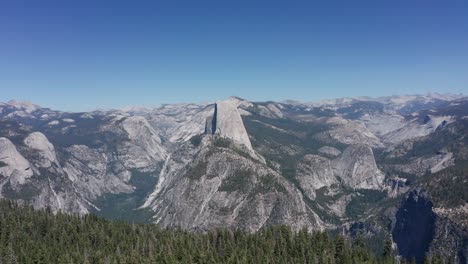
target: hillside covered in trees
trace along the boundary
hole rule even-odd
[[[0,200],[0,264],[21,263],[220,263],[329,263],[341,264],[364,263],[394,263],[390,240],[386,241],[383,255],[377,255],[370,250],[365,239],[359,237],[352,241],[342,236],[323,232],[310,233],[305,230],[295,233],[287,226],[268,227],[254,234],[239,231],[224,229],[213,230],[205,233],[199,232],[189,232],[178,229],[163,229],[153,224],[131,224],[124,222],[107,220],[91,215],[80,216],[58,213],[54,215],[50,210],[37,210],[19,205],[12,201]],[[439,258],[433,258],[431,263],[443,263]]]

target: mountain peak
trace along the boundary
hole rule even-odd
[[[36,105],[29,101],[21,101],[15,100],[11,100],[7,102],[8,105],[25,110],[27,112],[31,112],[36,110],[40,108],[40,106]]]
[[[205,129],[205,133],[215,134],[219,135],[223,137],[229,138],[241,144],[243,144],[250,150],[252,150],[252,146],[242,120],[242,118],[238,110],[239,106],[247,107],[253,104],[237,97],[229,97],[229,98],[215,103],[214,108],[213,116],[207,119]]]
[[[249,101],[245,99],[238,97],[235,96],[231,96],[221,101],[217,101],[218,104],[226,104],[224,103],[230,104],[237,108],[241,106],[242,107],[246,108],[252,106],[253,104]]]

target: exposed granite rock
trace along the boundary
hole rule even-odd
[[[349,120],[339,117],[334,117],[327,120],[327,124],[331,126],[331,129],[325,132],[323,132],[317,135],[317,138],[323,141],[339,142],[345,144],[351,145],[356,144],[363,144],[372,147],[383,147],[383,145],[378,137],[377,137],[365,127],[362,123],[355,121]]]
[[[296,177],[299,182],[301,187],[305,192],[306,195],[311,199],[315,199],[315,190],[319,189],[325,186],[329,186],[335,183],[338,183],[338,181],[334,175],[331,161],[328,159],[320,156],[314,155],[306,155],[298,164]]]
[[[335,175],[340,178],[342,183],[346,186],[355,189],[380,189],[382,185],[385,176],[378,168],[375,161],[372,149],[370,147],[363,145],[352,145],[345,149],[345,150],[333,163],[333,167]]]
[[[428,172],[435,173],[454,165],[455,163],[453,156],[453,153],[440,151],[440,152],[430,156],[417,157],[410,160],[405,164],[401,164],[393,165],[392,167],[397,170],[405,173],[412,174],[419,176],[421,176]]]
[[[208,120],[206,124],[205,132],[209,131],[212,134],[214,134],[233,140],[238,143],[246,146],[249,150],[253,151],[253,149],[248,135],[243,123],[242,118],[238,110],[239,105],[243,102],[235,98],[229,98],[229,99],[222,101],[216,103],[213,108],[213,117]]]
[[[15,146],[11,141],[6,138],[1,137],[0,140],[0,162],[2,162],[2,166],[0,166],[0,180],[4,181],[6,178],[11,183],[13,187],[23,184],[31,177],[33,176],[33,172],[29,163],[17,150]]]
[[[39,132],[34,132],[25,137],[24,144],[33,151],[37,152],[37,159],[38,161],[37,166],[47,168],[54,164],[58,167],[58,162],[54,147],[45,136],[45,135]]]
[[[304,227],[311,229],[319,229],[323,227],[323,223],[305,204],[299,191],[275,172],[253,158],[248,156],[248,151],[242,157],[230,148],[216,147],[216,138],[206,136],[199,149],[193,149],[186,146],[175,152],[164,168],[164,181],[156,189],[150,197],[151,201],[145,204],[156,212],[155,217],[156,223],[166,226],[180,226],[186,229],[197,230],[203,230],[215,227],[237,227],[253,232],[264,226],[276,224],[285,224],[292,225],[295,230]]]

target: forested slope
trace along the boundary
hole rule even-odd
[[[19,206],[14,202],[4,200],[0,202],[0,263],[171,263],[375,263],[381,256],[376,256],[367,248],[365,240],[359,239],[352,243],[341,236],[331,236],[330,234],[317,232],[312,234],[305,231],[294,233],[286,226],[271,227],[254,234],[229,230],[215,230],[205,233],[195,233],[174,229],[163,229],[151,224],[132,224],[102,219],[92,215],[80,216],[76,215],[54,214],[47,210],[36,211],[28,207]]]

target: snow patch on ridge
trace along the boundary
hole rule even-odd
[[[59,121],[58,120],[55,120],[51,121],[47,124],[50,126],[58,125],[59,123]]]

